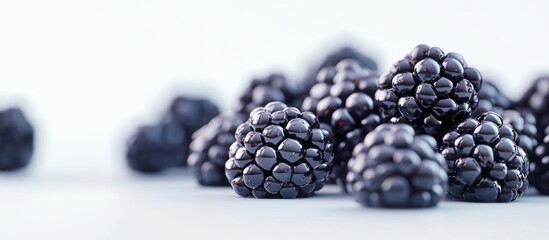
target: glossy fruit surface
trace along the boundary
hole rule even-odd
[[[297,89],[292,82],[291,82],[282,74],[274,73],[276,74],[271,74],[263,78],[254,78],[240,96],[238,103],[234,106],[234,111],[241,114],[246,115],[255,109],[255,108],[263,106],[270,102],[275,101],[283,102],[290,106],[295,107],[301,103],[302,99]]]
[[[398,208],[419,208],[435,206],[444,196],[448,178],[446,172],[446,162],[442,155],[436,151],[436,140],[426,135],[415,135],[413,128],[406,124],[382,124],[366,136],[363,142],[356,146],[353,153],[353,157],[349,162],[349,172],[347,176],[347,185],[348,191],[354,194],[356,200],[363,205],[373,207]]]
[[[229,148],[229,158],[225,165],[225,174],[235,192],[242,197],[254,196],[256,198],[286,198],[307,197],[313,195],[315,191],[319,190],[324,186],[326,177],[331,167],[333,158],[333,146],[330,134],[325,130],[321,128],[318,120],[312,112],[300,112],[297,108],[289,107],[285,104],[280,102],[272,102],[262,107],[256,108],[250,114],[250,118],[236,129],[234,136],[236,141]]]
[[[432,135],[439,136],[453,127],[459,122],[470,116],[477,106],[478,102],[477,94],[482,84],[482,77],[479,71],[468,66],[461,55],[454,53],[445,54],[440,48],[423,45],[418,45],[403,59],[395,63],[389,72],[382,75],[379,80],[380,89],[375,93],[375,101],[381,112],[383,119],[394,123],[406,123],[411,125],[418,131]]]

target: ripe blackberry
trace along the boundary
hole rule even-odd
[[[381,76],[379,80],[380,89],[376,92],[375,99],[383,118],[394,123],[408,123],[421,132],[437,136],[454,127],[455,123],[463,120],[471,115],[472,111],[476,108],[478,101],[477,93],[480,89],[482,82],[482,77],[479,71],[474,68],[468,67],[462,56],[456,53],[445,54],[440,48],[423,45],[418,45],[403,59],[395,63],[390,71]]]
[[[324,68],[329,67],[334,67],[341,61],[347,59],[353,59],[359,62],[363,68],[368,69],[372,71],[377,71],[378,67],[376,61],[372,58],[361,53],[355,49],[349,46],[345,46],[329,54],[319,65],[314,67],[309,71],[301,85],[302,92],[304,96],[308,95],[309,91],[317,82],[317,76],[319,71]]]
[[[546,126],[549,126],[549,103],[549,83],[549,76],[541,76],[534,81],[530,88],[528,88],[526,92],[518,103],[518,107],[523,109],[527,109],[531,111],[535,116],[538,122],[538,132],[541,133]],[[540,135],[539,138],[544,137]]]
[[[366,136],[363,143],[358,144],[353,152],[353,157],[349,162],[349,172],[347,176],[347,189],[354,194],[356,200],[366,206],[393,208],[415,208],[435,206],[444,196],[448,178],[446,172],[447,167],[444,157],[436,151],[437,144],[435,139],[427,135],[415,135],[413,128],[406,124],[382,124]]]
[[[478,92],[478,104],[477,108],[473,112],[472,117],[478,117],[486,112],[492,111],[497,113],[502,114],[504,110],[511,108],[513,103],[507,96],[503,94],[495,84],[487,80],[483,80],[482,88]]]
[[[182,162],[188,154],[187,148],[183,147],[186,144],[185,139],[185,131],[177,124],[172,122],[148,126],[140,127],[135,134],[130,138],[126,155],[128,165],[134,170],[145,173],[152,173],[161,171]]]
[[[544,137],[541,143],[536,148],[535,154],[531,155],[530,174],[530,183],[537,189],[539,193],[545,195],[549,195],[549,125],[544,132]]]
[[[196,178],[199,184],[206,186],[228,186],[229,184],[225,175],[225,163],[229,157],[228,150],[231,145],[234,141],[234,134],[237,128],[244,120],[243,116],[239,115],[219,115],[213,119],[206,125],[193,134],[193,140],[190,145],[191,153],[188,159],[189,166],[193,167]]]
[[[23,168],[29,164],[34,150],[34,129],[21,110],[17,108],[11,108],[0,112],[0,171],[8,171]]]
[[[257,108],[250,113],[250,118],[238,127],[235,133],[235,142],[230,146],[229,159],[225,165],[225,174],[235,192],[239,195],[245,197],[252,195],[257,198],[286,198],[307,197],[323,187],[333,159],[333,147],[329,133],[325,130],[320,128],[318,120],[312,112],[301,112],[297,109],[280,102],[272,102],[263,107]]]
[[[340,62],[334,67],[329,66],[321,70],[318,74],[318,83],[310,90],[310,94],[304,101],[301,110],[315,112],[321,123],[323,128],[327,129],[334,137],[335,151],[336,156],[334,162],[332,170],[327,178],[329,182],[337,181],[341,186],[345,186],[345,175],[347,172],[347,162],[351,157],[353,148],[361,141],[368,132],[372,130],[380,124],[380,118],[374,106],[373,97],[377,88],[377,83],[378,75],[362,67],[358,61],[351,59],[347,59]]]
[[[238,103],[235,108],[235,112],[246,115],[256,108],[263,106],[268,103],[274,101],[278,101],[283,102],[291,106],[298,106],[301,101],[300,95],[295,86],[282,74],[271,74],[264,78],[259,78],[253,79],[247,88],[240,97]]]
[[[185,148],[183,152],[189,154],[190,152],[188,144],[192,141],[192,134],[197,130],[209,122],[213,118],[219,114],[220,112],[217,106],[209,100],[200,98],[192,98],[181,96],[174,98],[167,112],[165,113],[163,121],[167,123],[173,122],[179,125],[185,132],[184,144],[181,145],[182,148]],[[180,162],[176,163],[176,165],[187,166],[187,160],[188,155],[182,157]]]
[[[457,199],[482,202],[508,202],[513,201],[520,197],[528,188],[529,161],[524,150],[516,144],[519,138],[518,134],[509,124],[505,123],[499,115],[493,112],[488,112],[475,119],[470,117],[458,125],[454,130],[444,135],[441,151],[448,163],[449,169],[449,195]]]
[[[511,125],[518,135],[517,144],[526,152],[527,156],[531,156],[533,154],[538,143],[537,136],[536,119],[533,114],[528,111],[524,110],[514,110],[510,109],[508,110],[502,111],[502,118],[504,123]]]

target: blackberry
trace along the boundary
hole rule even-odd
[[[528,111],[524,110],[514,110],[510,109],[502,112],[502,118],[504,123],[511,125],[518,135],[517,144],[526,152],[527,156],[531,156],[533,154],[538,143],[537,136],[536,119],[533,114]]]
[[[511,108],[513,104],[511,100],[504,94],[499,89],[495,84],[487,80],[483,80],[482,88],[478,92],[478,104],[477,108],[473,112],[472,117],[477,117],[481,115],[486,112],[492,111],[497,113],[502,114],[504,110]]]
[[[179,125],[184,130],[185,134],[184,143],[179,147],[186,148],[182,151],[187,154],[190,153],[188,144],[192,141],[192,134],[197,130],[209,122],[213,118],[219,114],[220,112],[217,106],[209,100],[200,98],[192,98],[181,96],[174,98],[167,112],[165,113],[163,121],[167,123],[172,122]],[[187,160],[188,155],[182,157],[180,162],[176,163],[176,165],[187,166]]]
[[[372,130],[380,124],[380,118],[374,106],[373,97],[377,89],[377,83],[378,75],[364,68],[357,60],[351,59],[347,59],[340,62],[334,67],[329,66],[322,69],[318,74],[318,83],[310,90],[310,94],[304,101],[301,110],[315,112],[319,119],[323,128],[327,129],[334,136],[335,152],[336,156],[334,161],[332,170],[327,178],[329,182],[338,182],[341,186],[345,186],[345,175],[347,172],[347,162],[351,157],[353,149],[364,137],[368,132]]]
[[[341,61],[347,59],[353,59],[359,62],[361,66],[365,68],[373,71],[377,71],[378,67],[376,61],[372,58],[361,53],[355,49],[348,46],[344,46],[329,54],[323,61],[323,62],[309,70],[304,80],[301,85],[301,92],[303,92],[303,95],[308,95],[309,91],[317,82],[317,75],[320,70],[327,67],[334,67]]]
[[[537,189],[539,193],[545,195],[549,195],[549,125],[544,132],[544,137],[541,143],[536,148],[535,154],[531,155],[532,160],[530,166],[530,183]]]
[[[246,115],[256,108],[263,106],[268,103],[274,101],[278,101],[283,102],[291,106],[297,106],[301,103],[301,98],[299,93],[295,86],[282,74],[271,74],[264,78],[259,78],[253,79],[245,91],[240,97],[238,103],[235,107],[235,112]]]
[[[286,198],[307,197],[323,187],[333,159],[333,147],[329,133],[323,129],[319,128],[319,121],[312,112],[300,112],[298,109],[279,102],[272,102],[263,107],[257,108],[250,113],[250,118],[238,127],[235,133],[235,142],[230,146],[229,159],[225,165],[225,174],[235,192],[239,195],[245,197],[252,195],[257,198]]]
[[[229,157],[228,150],[231,145],[234,141],[234,134],[237,128],[244,120],[243,116],[234,114],[232,115],[219,115],[213,119],[206,125],[193,134],[193,140],[190,145],[191,153],[188,159],[188,163],[193,169],[198,183],[205,186],[229,186],[224,170],[225,163]]]
[[[0,171],[6,171],[20,169],[26,166],[30,163],[34,148],[34,130],[30,122],[26,118],[23,113],[19,108],[11,108],[0,112]]]
[[[528,188],[529,161],[524,150],[516,144],[519,138],[518,134],[509,124],[505,123],[499,115],[493,112],[488,112],[477,118],[468,118],[457,126],[454,130],[444,135],[441,151],[448,163],[449,187],[448,194],[454,198],[467,201],[490,202],[508,202],[513,201],[520,197]]]
[[[415,208],[435,206],[444,196],[448,178],[446,172],[447,167],[444,157],[436,151],[436,140],[429,135],[415,135],[413,128],[406,124],[382,124],[366,136],[363,142],[357,145],[353,152],[353,157],[349,162],[349,172],[347,176],[347,187],[354,195],[356,200],[366,206],[393,208]]]
[[[376,92],[375,99],[384,120],[396,123],[406,123],[411,125],[422,133],[439,136],[459,122],[470,116],[477,106],[478,102],[477,92],[481,89],[482,77],[478,70],[467,65],[462,56],[456,53],[445,54],[440,48],[423,45],[418,45],[403,59],[395,63],[390,71],[382,75],[379,80],[380,89]]]
[[[523,96],[517,104],[519,108],[526,109],[530,110],[535,116],[538,122],[538,132],[541,133],[546,126],[549,126],[549,103],[549,83],[549,76],[541,76],[535,80],[531,87],[529,87]],[[544,137],[540,133],[540,138]]]
[[[161,171],[180,163],[188,155],[187,148],[182,147],[185,143],[185,130],[177,124],[173,122],[161,123],[156,125],[140,127],[134,135],[130,138],[126,155],[128,165],[134,170],[145,173],[152,173]]]

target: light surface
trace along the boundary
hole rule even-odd
[[[240,199],[227,189],[200,189],[188,178],[175,173],[157,178],[136,177],[126,172],[123,156],[126,138],[139,124],[154,123],[171,98],[178,93],[210,96],[224,109],[228,109],[251,77],[264,75],[273,70],[282,71],[296,81],[338,43],[350,43],[376,58],[382,72],[420,42],[461,53],[469,64],[500,85],[505,94],[517,99],[539,73],[549,73],[548,1],[434,1],[232,1],[54,0],[50,1],[22,0],[18,1],[0,1],[0,106],[21,105],[37,129],[37,149],[31,168],[19,173],[0,173],[0,239],[152,239],[154,235],[162,239],[184,239],[187,234],[202,234],[206,237],[226,235],[241,238],[258,237],[315,239],[372,238],[376,236],[405,236],[415,239],[430,234],[434,239],[503,236],[498,239],[517,238],[521,236],[544,239],[549,198],[532,196],[512,204],[476,204],[445,202],[438,208],[424,211],[391,211],[363,209],[347,197],[328,193],[307,200],[287,201]]]

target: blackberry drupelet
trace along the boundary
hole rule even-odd
[[[390,71],[381,76],[379,80],[380,89],[376,92],[375,99],[383,118],[394,123],[408,123],[421,133],[427,133],[435,136],[439,136],[459,122],[470,116],[477,106],[478,102],[477,92],[481,89],[482,77],[479,71],[468,66],[461,55],[454,53],[445,54],[440,48],[423,45],[418,45],[403,59],[395,63]]]
[[[351,157],[353,149],[358,143],[362,141],[365,135],[380,124],[380,118],[374,106],[373,97],[378,88],[377,83],[378,75],[361,66],[360,62],[353,59],[347,59],[340,62],[334,67],[329,66],[322,69],[318,74],[318,83],[310,90],[310,94],[304,101],[301,110],[315,112],[321,122],[322,127],[328,130],[333,136],[334,140],[336,157],[334,159],[333,167],[328,177],[329,182],[338,182],[344,189],[345,183],[345,175],[347,172],[347,162]]]
[[[365,68],[373,71],[377,71],[378,67],[376,61],[372,58],[361,53],[355,49],[348,46],[344,46],[328,55],[323,61],[323,62],[309,70],[304,80],[301,85],[301,91],[304,96],[308,95],[309,91],[317,82],[317,75],[320,70],[327,67],[334,67],[341,61],[347,59],[353,59],[359,62],[361,66]]]
[[[483,80],[482,88],[478,92],[478,104],[477,108],[473,112],[472,117],[478,117],[486,112],[492,111],[497,113],[502,114],[504,110],[511,108],[513,104],[511,100],[502,92],[499,89],[495,84],[487,80]]]
[[[549,195],[549,125],[545,130],[543,134],[545,136],[540,144],[536,148],[535,154],[531,155],[530,172],[530,183],[537,189],[539,193],[545,195]]]
[[[529,87],[521,99],[517,104],[519,108],[526,109],[530,110],[535,116],[537,120],[538,126],[538,132],[542,133],[546,126],[549,126],[549,76],[541,76],[535,80],[533,84]],[[540,133],[540,141],[542,137]]]
[[[192,134],[197,130],[209,122],[213,118],[219,114],[220,112],[217,106],[209,100],[201,98],[192,98],[181,96],[174,98],[167,112],[165,113],[163,121],[167,123],[174,122],[184,129],[185,135],[185,144],[180,145],[184,149],[184,153],[189,154],[190,152],[188,144],[192,141]],[[175,165],[187,166],[187,160],[188,155],[186,155]]]
[[[20,169],[26,166],[30,163],[34,148],[34,130],[30,122],[26,118],[23,113],[19,108],[11,108],[0,112],[0,171],[6,171]]]
[[[240,97],[239,101],[234,110],[238,113],[246,115],[256,108],[263,106],[268,103],[274,101],[278,101],[283,102],[293,107],[301,104],[302,98],[294,85],[282,74],[271,74],[264,78],[259,78],[253,79]]]
[[[416,135],[412,127],[406,124],[390,124],[386,123],[379,126],[367,135],[362,143],[356,146],[353,152],[353,157],[349,162],[349,172],[347,176],[347,189],[354,194],[356,200],[366,206],[392,208],[418,208],[435,206],[444,196],[448,178],[446,172],[447,168],[445,158],[436,151],[437,144],[435,139],[427,135]]]
[[[235,192],[239,195],[245,197],[252,195],[257,198],[286,198],[307,197],[323,187],[333,159],[333,145],[331,141],[331,137],[327,131],[319,127],[319,121],[312,112],[301,112],[297,109],[280,102],[272,102],[263,107],[257,108],[250,113],[250,118],[238,127],[235,133],[235,142],[230,146],[229,159],[225,165],[225,174]]]
[[[451,197],[467,201],[488,202],[508,202],[513,201],[520,197],[528,188],[529,161],[525,151],[516,144],[519,138],[518,134],[509,124],[505,123],[499,115],[493,112],[488,112],[477,118],[468,118],[457,126],[454,130],[444,135],[441,151],[448,163],[449,188],[448,192]]]
[[[193,135],[193,140],[190,145],[191,153],[188,159],[189,166],[193,168],[195,176],[199,184],[206,186],[228,186],[229,184],[225,175],[225,163],[229,157],[228,151],[231,145],[234,141],[234,134],[237,128],[244,120],[243,116],[235,114],[220,115],[211,120],[207,125],[196,131]]]
[[[126,155],[126,159],[129,166],[134,170],[145,173],[153,173],[161,171],[180,163],[188,155],[187,148],[182,146],[186,144],[185,137],[185,131],[181,126],[173,122],[168,122],[150,126],[146,126],[139,128],[135,134],[130,138]]]

